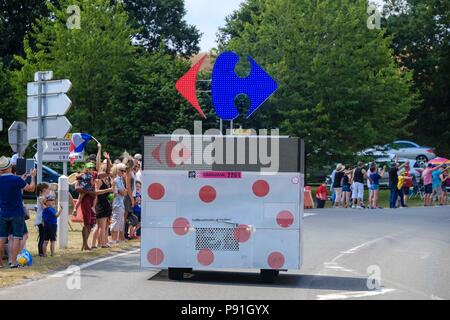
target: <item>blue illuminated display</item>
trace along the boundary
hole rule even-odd
[[[235,99],[237,95],[244,94],[248,96],[251,103],[250,108],[246,116],[248,119],[277,89],[278,85],[248,54],[247,56],[251,67],[249,76],[245,78],[238,77],[235,72],[235,67],[239,61],[239,56],[232,52],[223,52],[217,59],[214,65],[212,77],[212,99],[215,112],[222,120],[232,120],[240,115],[235,105]]]

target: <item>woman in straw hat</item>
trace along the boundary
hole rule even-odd
[[[339,163],[336,167],[336,171],[334,180],[333,185],[335,196],[334,208],[336,208],[341,207],[342,203],[342,181],[344,177],[344,172],[345,168],[343,164]]]

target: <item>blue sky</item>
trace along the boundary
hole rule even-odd
[[[243,2],[243,0],[185,0],[185,6],[187,11],[186,20],[189,24],[194,24],[203,34],[200,44],[201,50],[202,52],[209,51],[211,48],[216,47],[216,34],[219,27],[225,25],[225,17],[227,16],[239,8],[239,4]],[[382,6],[383,0],[372,0],[370,1]]]
[[[244,0],[185,0],[185,5],[187,12],[185,19],[190,24],[194,24],[203,34],[200,44],[201,50],[202,52],[207,51],[216,46],[215,39],[216,41],[216,34],[219,27],[225,25],[225,17],[232,13],[233,11],[238,9],[240,3]]]

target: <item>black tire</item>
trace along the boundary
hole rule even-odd
[[[416,161],[421,164],[423,164],[427,162],[428,162],[429,159],[424,155],[419,155],[416,157]]]
[[[274,283],[276,279],[279,274],[279,270],[265,269],[261,269],[260,272],[260,274],[262,282],[267,283]]]
[[[168,275],[169,279],[174,280],[183,280],[184,278],[184,273],[188,273],[192,272],[192,269],[182,268],[168,268]]]

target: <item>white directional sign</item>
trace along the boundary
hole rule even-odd
[[[71,124],[66,117],[56,117],[50,118],[43,118],[44,126],[44,137],[49,138],[62,138],[69,132],[71,128]],[[39,138],[39,134],[38,127],[39,119],[28,119],[27,123],[28,131],[28,140],[36,139]]]
[[[59,154],[70,153],[70,140],[66,139],[56,139],[54,140],[44,140],[43,143],[43,150],[44,154],[52,154],[57,153]]]
[[[71,106],[71,101],[66,94],[70,89],[72,85],[69,79],[53,80],[53,71],[49,70],[47,71],[40,71],[36,72],[34,78],[35,82],[28,83],[27,88],[27,113],[28,135],[28,140],[37,139],[37,182],[42,183],[42,168],[43,156],[45,155],[43,143],[43,139],[53,139],[64,138],[71,128],[71,124],[65,116]],[[56,160],[43,160],[46,161],[62,161],[64,162],[69,160],[69,153],[65,154],[50,154],[49,157]]]
[[[43,108],[43,112],[42,117],[52,116],[64,116],[70,108],[72,103],[68,96],[63,93],[59,93],[61,94],[56,94],[46,95],[46,102]],[[38,100],[38,96],[29,96],[27,100],[27,118],[36,118],[39,116],[38,111],[39,113],[38,105],[39,101]]]
[[[43,156],[43,161],[46,162],[70,162],[70,156],[67,152],[67,154],[48,154],[44,153]],[[74,154],[75,162],[83,162],[84,160],[84,153],[77,153],[79,154]],[[35,157],[38,158],[38,154],[36,153]]]
[[[43,140],[43,161],[48,162],[69,162],[70,158],[70,139],[53,139],[51,140]],[[84,152],[80,153],[74,154],[75,161],[79,162],[84,160]]]
[[[67,93],[71,88],[72,84],[70,80],[66,79],[61,79],[63,80],[58,80],[46,81],[45,84],[45,92],[42,94],[51,95],[49,94]],[[38,95],[39,85],[38,87],[38,82],[30,82],[27,86],[27,95],[30,96],[36,96]]]

